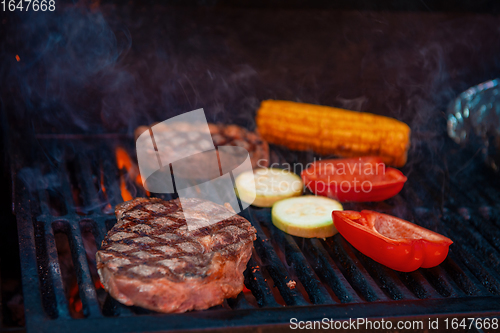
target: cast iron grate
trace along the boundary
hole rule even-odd
[[[320,320],[324,317],[341,320],[358,317],[376,318],[470,314],[479,313],[483,316],[497,315],[500,307],[500,233],[500,181],[482,173],[475,173],[474,179],[458,181],[459,177],[442,178],[413,167],[404,191],[393,199],[377,204],[346,204],[345,209],[374,209],[399,216],[446,235],[455,241],[446,260],[438,267],[407,273],[397,272],[379,264],[357,251],[339,235],[326,239],[304,239],[288,235],[276,229],[271,222],[270,209],[249,208],[242,213],[257,229],[254,253],[244,274],[247,291],[215,308],[181,314],[160,314],[135,307],[126,307],[115,301],[100,288],[92,264],[92,253],[81,234],[92,235],[95,250],[115,221],[112,207],[122,200],[123,186],[134,196],[146,196],[145,191],[134,184],[133,179],[126,179],[115,158],[115,147],[122,146],[132,152],[131,139],[62,139],[38,138],[42,148],[34,153],[35,158],[18,170],[15,188],[15,209],[18,221],[27,327],[30,332],[67,331],[104,332],[118,329],[122,332],[235,327],[249,327],[268,325],[287,325],[292,317],[302,320]],[[75,308],[75,299],[68,299],[67,282],[60,267],[61,253],[57,243],[60,233],[67,238],[73,270],[77,283],[77,292],[72,296],[82,302]],[[296,162],[305,157],[298,154],[281,157],[286,154],[275,147],[273,157],[278,162]],[[297,281],[296,289],[290,289],[286,284],[291,280]]]

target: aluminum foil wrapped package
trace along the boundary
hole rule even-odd
[[[495,170],[500,170],[500,79],[495,79],[470,88],[459,95],[448,107],[448,117],[447,126],[448,134],[453,140],[459,144],[473,146],[474,149],[480,149],[484,157],[486,163]]]

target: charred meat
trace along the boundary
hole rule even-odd
[[[96,255],[99,275],[106,290],[116,299],[125,305],[135,305],[161,312],[183,312],[195,309],[205,309],[223,302],[225,298],[234,297],[243,290],[243,272],[251,255],[256,231],[248,221],[223,206],[200,199],[187,199],[183,204],[188,205],[191,211],[195,211],[200,218],[218,217],[221,221],[195,230],[188,230],[179,199],[167,201],[156,198],[138,198],[118,205],[115,211],[118,221],[114,227],[109,231]]]

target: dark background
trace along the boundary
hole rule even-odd
[[[263,99],[281,99],[336,106],[391,116],[408,123],[413,131],[412,154],[419,154],[421,143],[431,146],[431,152],[441,156],[442,138],[445,133],[445,109],[449,102],[460,92],[471,86],[498,76],[500,45],[498,7],[494,2],[433,2],[432,6],[424,2],[349,2],[292,2],[285,5],[275,2],[197,2],[156,1],[147,3],[131,2],[117,4],[93,2],[68,5],[58,3],[56,12],[8,12],[2,20],[4,39],[2,46],[2,90],[4,109],[9,123],[17,128],[9,135],[24,134],[14,141],[26,141],[26,136],[43,133],[92,133],[117,132],[131,135],[137,126],[163,120],[173,115],[203,107],[210,121],[233,122],[253,130],[255,111]],[[411,161],[417,163],[422,157],[416,156]]]
[[[446,135],[446,106],[457,94],[473,85],[498,77],[500,73],[500,4],[496,1],[327,1],[176,1],[72,2],[56,1],[56,12],[2,12],[0,24],[0,97],[2,141],[1,188],[5,198],[0,201],[0,276],[3,325],[14,327],[23,324],[12,317],[11,308],[5,305],[20,291],[20,277],[15,220],[11,212],[11,157],[13,151],[33,146],[36,133],[121,133],[131,135],[136,127],[202,107],[211,121],[233,122],[253,130],[255,111],[263,99],[280,99],[335,106],[392,116],[408,123],[413,130],[409,164],[437,163],[444,154],[448,154],[449,140]]]

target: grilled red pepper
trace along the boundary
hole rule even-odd
[[[449,247],[453,242],[449,238],[399,218],[372,211],[364,210],[360,212],[352,211],[333,211],[332,215],[335,226],[342,236],[353,246],[362,253],[376,261],[395,270],[406,272],[411,272],[421,267],[428,268],[436,266],[443,262],[448,253]]]
[[[377,157],[363,157],[359,158],[324,160],[313,163],[310,167],[303,171],[301,175],[305,185],[315,194],[330,197],[342,202],[351,201],[357,202],[380,201],[386,200],[400,192],[407,179],[399,170],[385,166],[381,159]]]

